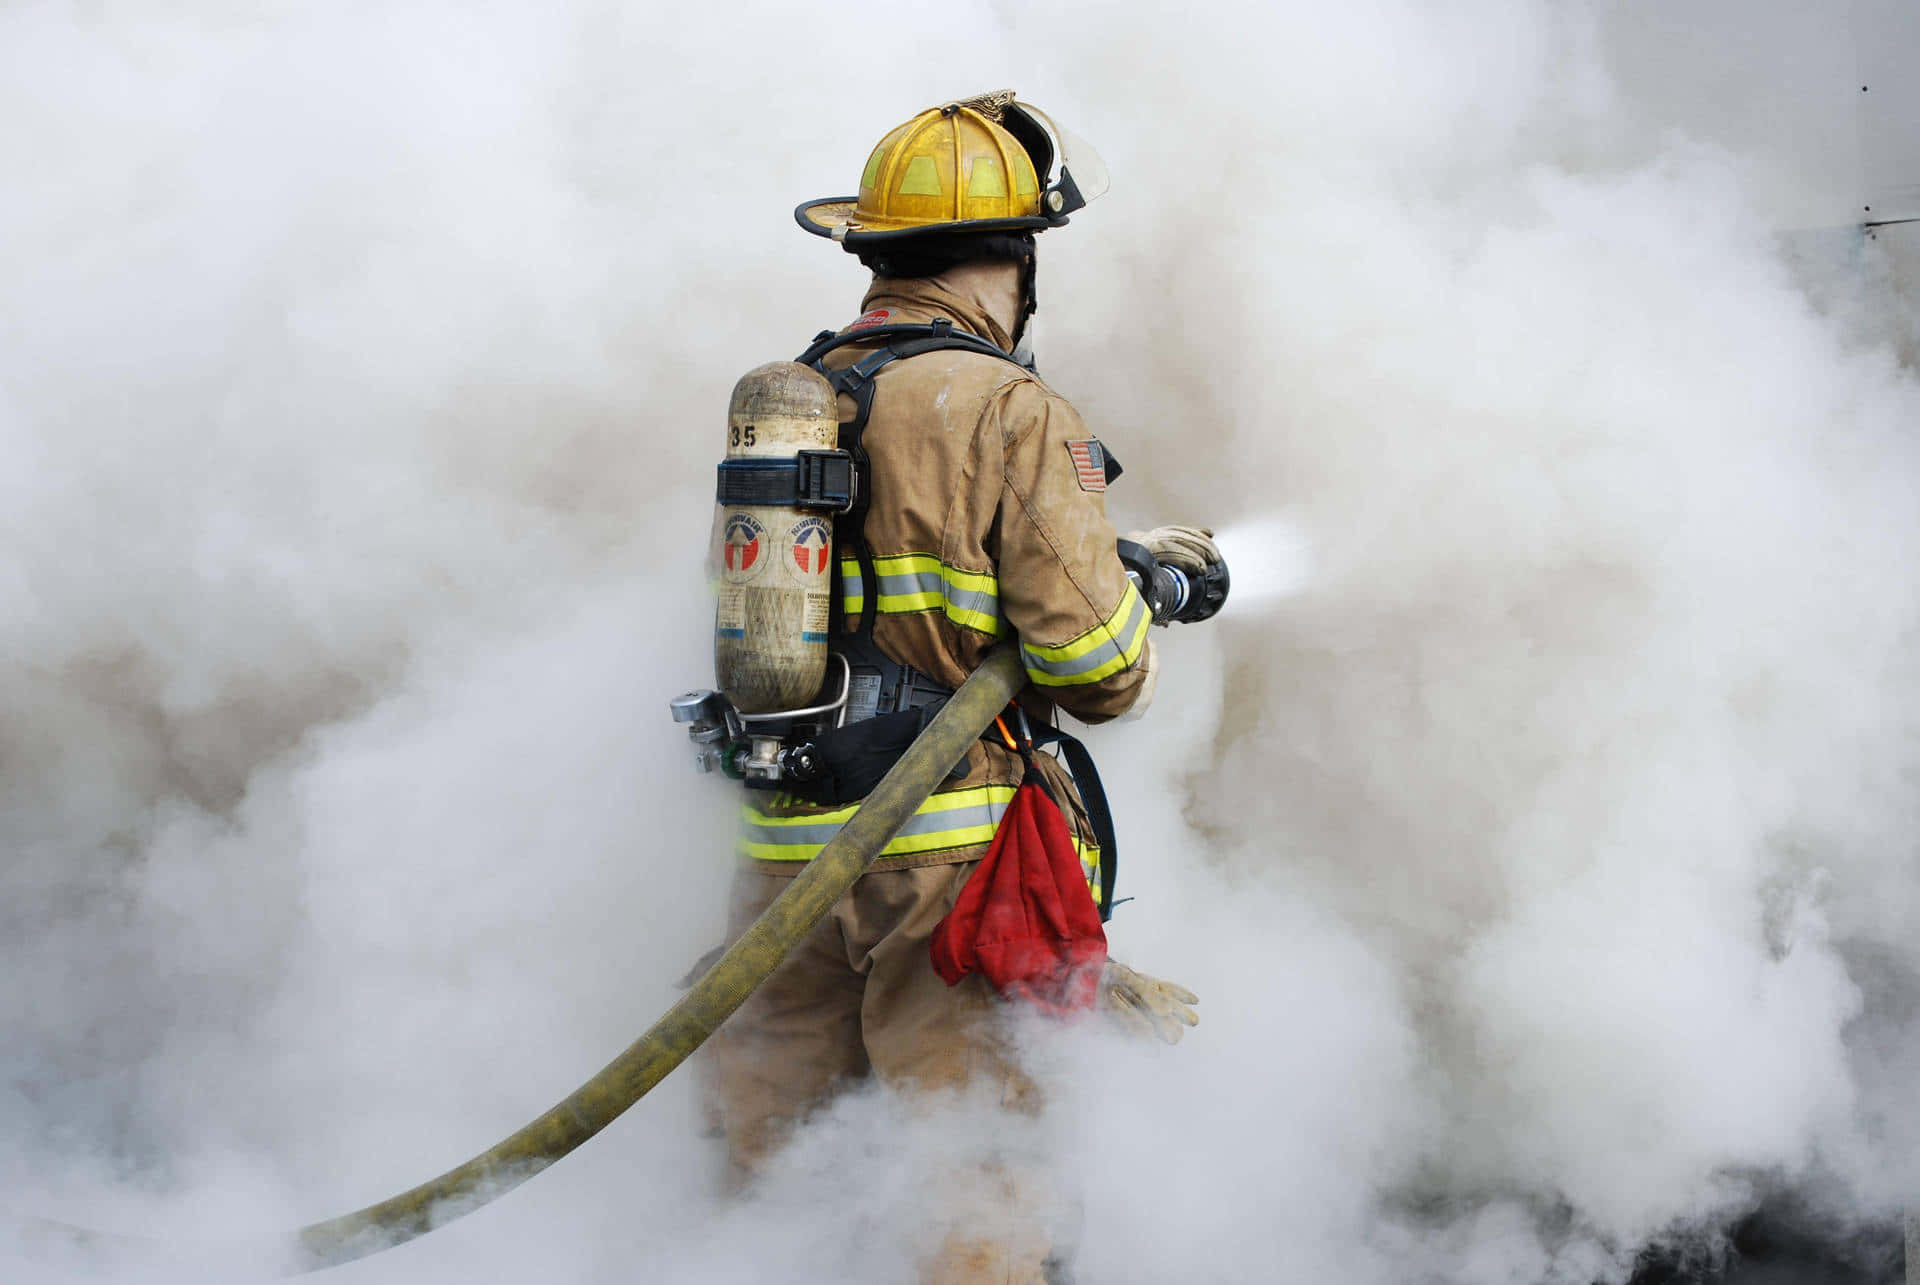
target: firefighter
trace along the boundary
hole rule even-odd
[[[997,641],[1014,636],[1031,682],[1019,704],[1043,742],[1058,708],[1089,724],[1143,711],[1153,693],[1158,662],[1149,624],[1209,616],[1225,591],[1225,564],[1205,531],[1173,526],[1136,537],[1132,575],[1103,507],[1118,466],[1076,411],[1033,371],[1036,233],[1060,225],[1105,183],[1096,159],[1037,110],[1005,92],[932,108],[888,133],[867,158],[856,197],[808,202],[795,212],[803,229],[838,242],[874,274],[858,316],[801,357],[838,380],[842,438],[862,467],[864,504],[835,521],[836,591],[829,647],[847,662],[848,730],[901,724],[960,684]],[[998,740],[982,739],[844,898],[715,1037],[710,1068],[719,1119],[739,1174],[749,1177],[800,1118],[843,1086],[872,1076],[905,1090],[987,1089],[1017,1107],[1035,1096],[995,1030],[996,995],[977,974],[949,987],[929,964],[929,939],[986,849],[1023,773],[1023,757]],[[859,805],[842,791],[748,791],[729,932],[743,931]],[[982,1218],[976,1192],[924,1268],[927,1281],[1041,1281],[1052,1246],[1019,1177],[981,1176],[1013,1213]],[[1194,1022],[1191,993],[1111,963],[1102,979],[1105,1006],[1169,1041]],[[1094,816],[1060,760],[1042,751],[1030,758],[1065,809],[1093,894],[1111,897]]]

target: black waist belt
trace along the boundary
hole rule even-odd
[[[952,690],[910,666],[891,660],[864,634],[839,634],[831,647],[848,662],[848,703],[843,725],[823,728],[796,754],[795,772],[780,783],[778,787],[812,804],[838,807],[859,801],[872,791],[952,694]],[[965,777],[967,764],[963,758],[948,779]]]
[[[952,692],[913,668],[893,661],[864,640],[844,637],[834,644],[848,659],[856,682],[865,669],[875,675],[869,714],[821,732],[804,747],[805,776],[789,778],[781,784],[791,794],[813,804],[836,807],[858,802],[873,790],[939,710]],[[1117,839],[1108,800],[1093,757],[1079,739],[1058,728],[1042,726],[1030,733],[1035,746],[1057,745],[1080,796],[1099,851],[1099,911],[1103,922],[1112,916],[1117,875]],[[964,757],[950,773],[949,780],[963,779],[969,765]]]
[[[864,630],[857,634],[838,634],[830,644],[833,650],[847,660],[849,667],[849,695],[846,722],[852,724],[944,703],[954,690],[912,667],[895,661],[885,654]]]

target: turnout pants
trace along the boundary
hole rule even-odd
[[[1037,1092],[1017,1068],[996,1030],[996,996],[977,974],[949,988],[930,966],[929,943],[934,927],[950,910],[975,862],[876,870],[863,876],[711,1041],[710,1083],[738,1182],[750,1179],[802,1118],[841,1086],[873,1075],[892,1088],[915,1092],[965,1088],[996,1093],[1005,1108],[1037,1110]],[[923,1280],[940,1285],[1039,1285],[1050,1249],[1038,1192],[1019,1173],[952,1174],[951,1222],[923,1264]],[[728,937],[735,938],[778,895],[796,869],[781,863],[747,861],[735,876]]]

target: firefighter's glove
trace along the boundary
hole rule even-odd
[[[1211,569],[1224,565],[1224,559],[1209,529],[1179,525],[1166,525],[1144,532],[1131,533],[1126,538],[1145,547],[1159,564],[1176,568],[1193,577],[1202,577]]]
[[[1225,560],[1210,531],[1196,527],[1171,525],[1129,534],[1126,539],[1145,548],[1155,563],[1151,576],[1139,585],[1157,624],[1188,623],[1206,620],[1218,613],[1227,598],[1230,582]]]
[[[1198,997],[1184,987],[1143,974],[1110,959],[1104,967],[1096,1006],[1129,1032],[1153,1036],[1168,1044],[1178,1043],[1186,1028],[1198,1025],[1198,1016],[1189,1006],[1199,1003]]]

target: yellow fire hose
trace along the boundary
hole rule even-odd
[[[691,1055],[748,997],[853,884],[1027,681],[1014,645],[997,646],[958,690],[829,843],[692,987],[634,1043],[567,1098],[490,1149],[431,1180],[374,1205],[301,1228],[292,1235],[290,1275],[311,1272],[349,1262],[406,1242],[487,1204],[559,1160],[611,1123]],[[38,1239],[84,1248],[138,1250],[138,1240],[44,1219],[11,1219]]]
[[[683,1062],[738,1008],[863,873],[1025,683],[1023,667],[1011,642],[996,648],[947,703],[839,832],[693,987],[623,1053],[557,1105],[487,1151],[414,1188],[363,1209],[301,1228],[296,1234],[299,1272],[342,1264],[410,1240],[498,1198],[574,1150],[612,1122]]]

